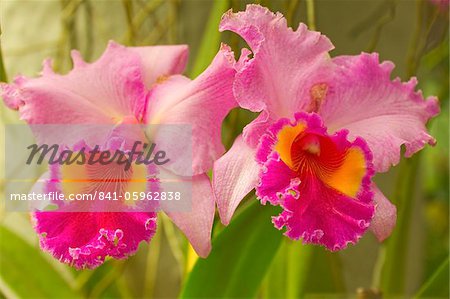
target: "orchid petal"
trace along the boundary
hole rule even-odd
[[[223,45],[211,64],[205,71],[194,80],[179,76],[172,76],[165,81],[157,85],[153,89],[148,102],[147,112],[144,120],[145,124],[184,124],[192,126],[192,146],[193,158],[192,173],[195,175],[203,173],[211,169],[214,161],[225,151],[221,141],[221,129],[222,121],[232,108],[237,105],[232,92],[232,85],[235,73],[234,66],[235,61],[231,51],[227,46]],[[179,173],[183,176],[188,174]]]
[[[200,257],[207,257],[211,249],[211,232],[214,219],[214,214],[215,210],[213,197],[214,198],[210,181],[206,174],[196,176],[192,177],[191,181],[192,187],[192,191],[191,206],[189,211],[174,211],[175,207],[173,203],[161,202],[161,208],[184,234],[192,245],[194,249]],[[172,177],[172,179],[185,180],[187,179],[174,175],[169,175],[165,172],[164,177],[167,178]],[[162,183],[164,189],[164,179]],[[186,194],[181,194],[182,196],[186,196]]]
[[[172,45],[168,46],[159,46],[137,47],[128,48],[140,55],[143,67],[144,75],[144,80],[145,86],[149,89],[161,78],[172,75],[183,73],[187,64],[188,54],[188,45]]]
[[[261,138],[270,126],[273,123],[277,120],[276,116],[272,115],[267,111],[262,111],[253,121],[244,127],[243,132],[243,137],[246,143],[253,148],[257,147]]]
[[[288,195],[283,204],[284,210],[280,215],[273,218],[274,225],[280,229],[284,226],[287,228],[285,235],[295,240],[302,238],[303,242],[308,243],[324,245],[328,250],[335,251],[346,248],[348,244],[354,244],[358,241],[368,228],[374,212],[374,208],[372,204],[356,200],[325,186],[316,180],[307,181],[308,189],[304,189],[300,200],[293,195]],[[301,206],[298,201],[302,202]]]
[[[52,72],[46,61],[42,77],[31,79],[23,77],[16,78],[12,84],[2,84],[3,95],[5,102],[10,108],[19,110],[21,118],[30,124],[112,124],[121,122],[123,118],[131,116],[139,120],[142,115],[146,99],[146,93],[142,78],[141,61],[139,55],[130,51],[126,47],[110,42],[105,52],[96,62],[89,64],[82,61],[80,55],[73,51],[74,69],[66,75],[59,75]]]
[[[372,189],[374,193],[374,202],[376,208],[374,217],[369,228],[374,234],[380,242],[384,241],[388,237],[390,236],[396,224],[397,214],[397,209],[383,194],[375,184],[373,184]]]
[[[154,234],[156,229],[156,213],[148,212],[141,212],[105,213],[99,212],[95,213],[77,212],[34,212],[35,228],[40,237],[40,244],[43,250],[49,251],[54,257],[64,263],[70,264],[79,269],[86,268],[94,268],[102,264],[107,256],[122,259],[132,254],[137,250],[138,246],[141,241],[149,241]]]
[[[293,190],[297,190],[297,187],[300,183],[296,173],[289,168],[279,157],[278,153],[274,152],[267,157],[268,158],[264,165],[260,175],[260,180],[255,193],[263,205],[269,202],[273,205],[277,205],[281,203],[283,198],[287,196]]]
[[[259,167],[255,159],[255,150],[248,146],[244,141],[242,136],[238,136],[230,150],[214,163],[213,174],[213,185],[220,217],[223,224],[228,225],[234,212],[239,204],[243,199],[257,184],[258,178]]]
[[[434,97],[430,97],[425,101],[420,91],[416,93],[415,88],[417,82],[415,78],[404,84],[398,78],[391,82],[390,76],[394,65],[390,62],[379,63],[377,54],[363,54],[356,56],[340,56],[333,60],[339,67],[335,75],[335,81],[331,88],[333,92],[328,94],[320,107],[319,112],[331,132],[345,128],[349,130],[351,138],[359,136],[365,139],[374,155],[374,163],[376,172],[385,172],[393,165],[398,164],[400,159],[400,148],[403,143],[406,147],[405,157],[409,157],[424,147],[425,144],[435,144],[434,138],[428,134],[425,125],[428,120],[439,112],[438,100]]]
[[[372,156],[365,142],[359,138],[352,142],[347,140],[348,132],[343,130],[329,136],[318,114],[298,113],[292,122],[288,119],[281,119],[271,127],[263,138],[258,149],[258,161],[262,166],[259,183],[256,189],[257,194],[262,203],[269,202],[273,205],[281,205],[284,210],[280,215],[273,218],[274,225],[279,229],[286,227],[286,235],[294,240],[302,238],[305,243],[321,244],[333,251],[343,249],[350,243],[355,243],[368,228],[374,213],[373,194],[370,188],[373,174]]]
[[[89,268],[96,268],[104,262],[106,257],[121,259],[133,254],[141,241],[150,241],[156,230],[156,212],[120,212],[116,213],[100,212],[65,212],[51,211],[45,212],[37,211],[33,213],[34,227],[39,236],[41,249],[49,252],[57,259],[78,269]],[[45,173],[34,186],[32,191],[39,194],[45,194],[52,188],[55,174],[51,171]]]
[[[295,112],[303,110],[309,105],[310,89],[317,83],[325,82],[330,79],[329,70],[332,64],[327,52],[334,48],[329,40],[318,32],[309,31],[305,25],[301,23],[296,31],[287,27],[286,19],[279,13],[274,14],[267,9],[258,5],[248,5],[245,12],[234,13],[230,10],[223,15],[220,25],[220,31],[230,30],[238,34],[246,40],[253,53],[253,57],[241,65],[236,76],[234,87],[235,96],[241,107],[257,112],[267,110],[279,117],[291,117]]]

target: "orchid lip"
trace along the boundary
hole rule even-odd
[[[328,135],[326,129],[317,114],[300,113],[295,115],[295,121],[282,119],[275,123],[269,130],[267,139],[271,143],[261,143],[257,157],[261,157],[261,153],[266,152],[270,153],[265,160],[261,160],[260,181],[256,189],[256,193],[263,203],[268,202],[274,205],[279,205],[285,210],[277,217],[273,218],[274,223],[277,228],[287,227],[286,235],[294,240],[302,238],[305,243],[321,244],[333,251],[343,249],[349,244],[355,243],[368,228],[374,213],[373,194],[370,190],[370,181],[373,174],[370,151],[362,139],[358,139],[352,142],[348,141],[346,131],[338,132],[333,135]]]

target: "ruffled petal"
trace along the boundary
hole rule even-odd
[[[281,159],[277,152],[272,152],[269,156],[267,161],[263,165],[260,175],[260,179],[256,191],[256,195],[263,205],[269,202],[273,205],[277,205],[282,203],[285,197],[292,193],[297,197],[299,196],[298,187],[301,182],[296,172],[290,169]]]
[[[212,168],[213,162],[225,151],[221,141],[221,129],[222,121],[232,108],[237,106],[232,91],[232,86],[235,73],[233,53],[224,44],[209,67],[194,80],[179,76],[173,76],[153,88],[148,103],[147,112],[144,120],[145,124],[183,124],[190,125],[192,129],[192,174],[197,175],[205,172]],[[180,173],[180,175],[191,175],[187,174]]]
[[[295,112],[304,110],[309,106],[310,98],[310,91],[316,84],[326,82],[331,78],[329,68],[333,66],[327,52],[334,48],[329,40],[318,32],[309,31],[305,25],[301,23],[296,31],[288,28],[285,18],[279,13],[274,14],[267,9],[258,5],[248,5],[244,12],[233,13],[231,10],[223,15],[220,25],[220,31],[230,30],[238,34],[246,40],[253,53],[253,58],[243,62],[238,71],[234,87],[235,96],[241,107],[257,112],[267,110],[279,117],[292,117]]]
[[[282,159],[280,155],[284,156],[284,152],[275,150],[277,143],[279,148],[290,148],[296,136],[304,130],[304,126],[300,123],[299,127],[288,119],[281,119],[273,124],[261,138],[256,155],[256,160],[262,165],[261,170],[259,175],[260,179],[256,192],[257,197],[260,199],[262,204],[269,202],[273,205],[280,204],[285,195],[290,192],[297,192],[300,181],[296,172],[291,169]],[[290,155],[290,149],[288,155]]]
[[[95,62],[91,64],[85,63],[81,58],[78,52],[73,51],[72,56],[75,68],[66,75],[57,75],[51,69],[50,62],[46,60],[41,77],[31,79],[23,77],[16,78],[12,84],[2,84],[2,94],[6,104],[11,108],[19,110],[21,118],[30,124],[113,124],[122,122],[124,118],[131,117],[140,120],[144,110],[147,94],[143,83],[142,64],[139,55],[116,43],[110,42],[104,54]]]
[[[390,236],[396,224],[397,214],[397,209],[384,195],[374,183],[371,189],[374,191],[375,215],[370,225],[370,229],[381,243],[383,241]]]
[[[29,194],[32,193],[38,194],[43,193],[48,185],[48,182],[52,179],[52,175],[50,171],[46,171],[38,178],[32,187],[29,192]],[[47,201],[31,201],[29,205],[30,210],[33,211],[42,211],[46,209],[49,205],[50,203]]]
[[[277,120],[277,117],[273,115],[266,111],[262,111],[253,121],[244,127],[243,132],[243,136],[244,140],[247,144],[253,148],[257,147],[261,138],[266,132],[269,127]]]
[[[107,257],[121,259],[133,254],[141,241],[149,241],[156,231],[156,211],[159,207],[152,202],[140,201],[136,203],[125,200],[125,192],[148,192],[159,191],[159,184],[157,180],[150,177],[156,177],[156,171],[153,166],[134,165],[129,170],[125,170],[123,165],[112,163],[104,165],[87,163],[80,165],[75,163],[70,165],[50,165],[49,172],[45,175],[35,184],[33,191],[40,194],[64,194],[66,201],[45,201],[57,207],[57,211],[34,211],[35,229],[39,235],[41,248],[49,252],[57,259],[78,269],[89,268],[94,268],[102,264]],[[74,200],[77,195],[82,195],[85,200]],[[83,196],[92,196],[88,198]]]
[[[330,132],[334,132],[344,128],[349,130],[351,138],[359,136],[365,139],[374,155],[374,164],[377,172],[383,172],[388,170],[390,166],[398,164],[400,157],[400,148],[403,143],[406,147],[405,157],[409,157],[424,147],[425,144],[435,144],[434,138],[428,134],[425,125],[428,120],[439,113],[438,100],[434,97],[430,97],[425,101],[421,92],[415,92],[417,82],[415,78],[406,83],[402,83],[398,78],[391,82],[390,76],[394,65],[390,62],[379,63],[377,54],[363,54],[356,56],[341,56],[334,59],[335,64],[339,67],[336,71],[334,82],[331,87],[332,92],[328,93],[320,108],[319,113],[328,127]]]
[[[39,236],[41,248],[50,253],[57,259],[78,269],[95,268],[102,264],[107,257],[122,259],[132,255],[137,249],[140,241],[149,241],[156,231],[156,213],[150,212],[72,212],[76,210],[84,210],[80,207],[75,209],[74,205],[79,205],[79,202],[72,202],[66,205],[60,205],[62,212],[54,211],[37,211],[33,213],[34,227]],[[45,194],[56,191],[62,191],[56,181],[61,181],[60,172],[54,167],[50,171],[43,175],[33,188],[33,192],[40,194]]]
[[[238,136],[230,150],[214,163],[213,174],[213,186],[219,213],[221,220],[224,225],[228,225],[238,205],[251,190],[257,186],[259,167],[255,159],[255,150],[248,146],[244,141],[242,136]]]
[[[356,200],[327,186],[317,179],[312,178],[309,180],[304,180],[300,186],[308,186],[299,189],[300,195],[299,199],[292,195],[288,195],[285,199],[283,205],[284,210],[279,216],[273,217],[273,224],[280,229],[287,226],[285,234],[292,239],[296,240],[301,238],[303,242],[308,243],[324,245],[328,250],[335,251],[343,249],[349,244],[355,244],[368,228],[374,213],[374,207],[372,203],[360,200]],[[371,198],[371,194],[360,194],[365,199]]]
[[[214,197],[210,181],[206,174],[202,174],[188,179],[189,180],[192,185],[191,204],[189,211],[174,211],[174,204],[161,203],[161,207],[169,217],[186,236],[196,252],[201,257],[207,257],[211,249],[211,232],[214,219],[215,208],[214,203]],[[173,176],[172,181],[173,179],[184,180],[188,178],[177,177]],[[163,187],[164,189],[164,182],[162,182]],[[168,178],[166,172],[165,177]]]
[[[187,45],[172,45],[168,46],[159,46],[137,47],[133,47],[129,48],[140,55],[143,67],[144,76],[143,77],[145,85],[149,90],[158,80],[162,80],[164,77],[177,74],[181,74],[184,72],[187,62],[189,49]]]
[[[348,132],[344,130],[330,136],[326,133],[326,129],[317,114],[298,113],[292,122],[287,119],[281,119],[273,125],[262,139],[258,149],[257,158],[263,167],[260,176],[260,182],[257,188],[257,195],[263,203],[267,201],[274,205],[280,205],[285,210],[278,216],[273,218],[274,225],[279,229],[287,227],[286,235],[293,239],[303,238],[304,242],[324,245],[330,250],[339,250],[344,248],[350,243],[355,243],[368,228],[374,213],[373,194],[371,190],[371,179],[374,173],[371,153],[365,142],[359,138],[352,142],[348,141]]]
[[[78,269],[89,268],[94,268],[102,264],[107,256],[119,259],[125,258],[136,251],[141,241],[149,241],[155,233],[156,227],[156,214],[151,212],[124,213],[103,213],[99,212],[95,213],[78,212],[34,212],[35,229],[39,235],[41,248],[46,251],[50,252],[55,258]]]

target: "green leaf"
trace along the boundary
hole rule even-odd
[[[277,298],[287,298],[286,293],[286,284],[287,278],[286,271],[288,261],[287,260],[287,245],[286,240],[283,240],[281,245],[276,255],[273,260],[272,264],[266,274],[261,290],[261,297],[266,299]]]
[[[313,254],[315,248],[311,245],[304,245],[299,242],[288,242],[287,245],[287,287],[286,285],[287,298],[303,298],[305,294],[308,279],[312,272],[311,265]]]
[[[0,290],[8,297],[31,298],[80,298],[81,296],[74,291],[71,287],[51,265],[47,261],[40,250],[32,246],[6,228],[1,225],[0,230]]]
[[[89,298],[120,298],[122,293],[128,293],[127,286],[124,282],[120,283],[120,278],[122,278],[127,261],[116,260],[112,258],[108,258],[108,260],[101,266],[93,270],[84,269],[80,274],[89,275],[87,282],[83,285],[81,285],[83,291],[87,296]],[[127,297],[133,297],[128,294]]]
[[[299,292],[298,296],[302,296],[304,294],[326,294],[335,293],[339,294],[346,293],[347,291],[344,279],[343,271],[343,267],[339,252],[328,252],[325,248],[314,246],[314,248],[310,249],[309,268],[302,265],[303,271],[309,271],[307,272],[303,272],[303,279],[307,279],[300,283],[303,283],[303,289],[298,289],[302,292]]]
[[[188,277],[181,294],[180,298],[231,298],[235,297],[245,298],[254,297],[281,243],[283,236],[281,232],[275,229],[271,221],[271,216],[279,214],[280,208],[268,205],[264,207],[256,200],[233,220],[231,224],[222,231],[213,241],[213,248],[207,259],[199,259]]]
[[[305,298],[308,294],[341,293],[346,293],[345,283],[343,279],[343,271],[340,258],[339,253],[332,253],[321,247],[309,244],[303,244],[299,241],[293,241],[288,238],[284,238],[283,243],[275,258],[267,274],[262,290],[263,298]]]
[[[430,298],[438,296],[444,298],[448,298],[449,294],[449,258],[446,258],[436,271],[425,283],[420,289],[414,297],[415,298]]]
[[[212,8],[210,14],[208,21],[206,24],[201,43],[194,65],[190,73],[191,77],[195,77],[205,70],[215,56],[217,52],[220,45],[220,33],[218,30],[219,25],[222,15],[229,7],[229,0],[215,0]]]

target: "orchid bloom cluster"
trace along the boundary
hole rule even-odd
[[[296,31],[288,27],[284,17],[258,5],[249,5],[244,12],[226,12],[222,18],[219,29],[234,31],[246,41],[251,49],[243,49],[238,62],[227,45],[223,45],[209,67],[193,81],[182,75],[187,59],[187,46],[125,47],[111,42],[102,57],[90,64],[83,61],[77,51],[72,52],[74,69],[66,75],[55,74],[47,60],[40,78],[17,77],[12,84],[2,84],[3,98],[8,107],[19,110],[21,118],[30,124],[188,124],[192,126],[193,153],[192,174],[192,212],[166,212],[185,234],[199,255],[206,258],[211,249],[211,232],[216,202],[222,223],[227,226],[242,199],[255,188],[259,202],[282,207],[283,211],[271,219],[277,229],[285,228],[288,238],[324,246],[331,251],[344,249],[349,243],[355,243],[369,228],[381,242],[389,236],[396,222],[396,209],[371,180],[376,173],[385,172],[400,161],[401,145],[406,147],[405,157],[409,157],[435,141],[427,132],[425,123],[439,112],[438,101],[434,96],[425,100],[420,92],[415,92],[416,78],[404,84],[399,79],[391,80],[392,62],[380,62],[377,54],[329,57],[333,46],[327,37],[300,24]],[[81,213],[34,212],[35,228],[40,235],[41,246],[61,261],[79,268],[92,268],[101,264],[106,257],[123,258],[135,252],[140,241],[150,241],[156,229],[156,212]],[[220,135],[222,122],[230,110],[237,106],[260,114],[244,130],[225,155]],[[51,182],[64,180],[67,170],[62,166],[49,170],[43,177],[52,186]],[[133,169],[124,176],[132,178],[134,172],[143,171],[154,175],[151,168],[141,170]],[[205,173],[213,169],[212,184]],[[126,191],[128,187],[125,181],[118,189]],[[144,189],[157,188],[149,184]]]

